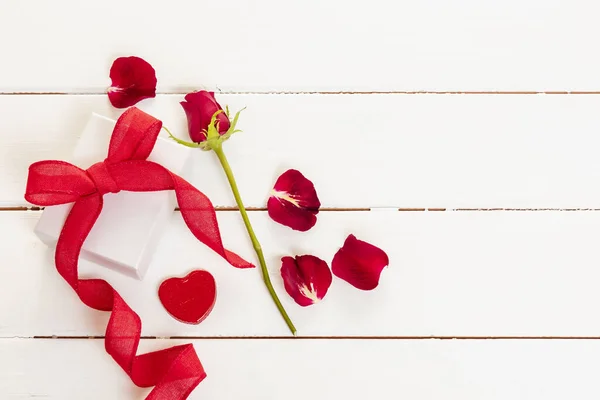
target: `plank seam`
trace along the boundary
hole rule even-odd
[[[40,207],[34,206],[30,207],[26,206],[15,206],[13,207],[0,207],[0,211],[43,211],[45,207]],[[325,207],[320,209],[320,211],[325,212],[332,212],[359,211],[364,212],[373,210],[369,208],[329,208]],[[215,207],[215,211],[239,211],[239,207],[227,207]],[[246,210],[249,211],[258,211],[263,212],[267,211],[267,207],[247,207]],[[180,208],[175,208],[174,211],[180,211]]]
[[[294,336],[190,336],[142,336],[141,339],[148,340],[600,340],[600,336]],[[28,337],[17,336],[13,337],[0,337],[0,339],[28,339],[73,340],[103,340],[106,336],[68,336],[52,335],[48,336],[40,335]]]
[[[342,91],[239,91],[227,91],[221,90],[218,94],[231,95],[600,95],[600,91]],[[0,91],[0,96],[29,96],[31,95],[44,96],[67,95],[72,96],[83,96],[106,95],[106,92],[99,92],[95,91],[85,92],[51,91],[44,92],[26,91],[16,91],[10,92],[4,91]],[[184,95],[196,89],[191,88],[187,91],[161,91],[155,93],[158,95]]]
[[[320,209],[321,212],[367,212],[371,211],[382,212],[599,212],[600,208],[504,208],[500,207],[484,208],[443,208],[439,207],[421,208],[372,207],[349,207],[345,208],[339,207],[325,207]],[[10,207],[0,207],[0,211],[32,211],[36,212],[44,210],[44,207],[30,206],[14,206]],[[246,210],[250,212],[263,212],[267,211],[267,207],[247,207]],[[228,211],[239,211],[238,207],[224,207],[215,207],[217,212]],[[180,208],[175,208],[174,211],[178,212]]]

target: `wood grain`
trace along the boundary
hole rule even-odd
[[[600,95],[578,96],[345,95],[228,95],[218,97],[234,109],[248,108],[242,115],[240,125],[244,132],[237,134],[225,145],[245,202],[248,207],[263,208],[276,177],[288,168],[297,168],[314,182],[324,208],[443,208],[447,209],[513,208],[526,209],[597,208],[600,198],[600,162],[596,149],[600,147],[600,119],[596,116],[600,105]],[[26,206],[23,197],[28,165],[38,160],[68,158],[91,112],[117,117],[104,95],[92,96],[0,96],[0,107],[4,110],[0,125],[0,206]],[[187,178],[222,208],[236,205],[214,154],[198,151],[194,158],[194,173]],[[182,137],[186,135],[185,117],[178,102],[183,96],[166,95],[141,103],[141,107],[162,119],[171,130]]]
[[[225,145],[277,289],[302,336],[291,338],[264,288],[258,270],[236,271],[194,239],[176,213],[143,283],[82,261],[83,276],[100,276],[112,283],[144,320],[141,352],[192,341],[209,375],[189,399],[305,400],[356,399],[397,400],[599,399],[600,345],[599,293],[600,179],[600,54],[597,50],[599,3],[589,0],[459,0],[379,0],[352,2],[337,0],[175,1],[151,5],[146,1],[4,0],[0,8],[0,110],[0,399],[110,400],[143,399],[148,390],[135,387],[104,351],[103,337],[108,315],[85,307],[55,271],[52,252],[32,234],[41,210],[23,200],[28,165],[41,159],[68,159],[91,111],[117,118],[105,95],[111,61],[119,56],[139,55],[157,68],[159,97],[140,103],[140,107],[162,119],[177,136],[186,137],[185,117],[178,103],[186,92],[205,88],[219,92],[219,100],[235,110],[247,106],[239,123],[243,131]],[[392,260],[375,292],[360,292],[336,278],[324,302],[307,309],[300,308],[285,294],[278,270],[280,256],[310,253],[329,261],[350,232],[385,249]],[[270,221],[265,211],[266,198],[277,176],[288,168],[297,168],[315,182],[324,209],[314,230],[300,235]],[[213,313],[199,326],[182,325],[165,314],[155,292],[163,278],[183,275],[193,268],[208,268],[217,278],[219,296]],[[227,246],[250,260],[255,259],[224,177],[212,154],[197,153],[189,180],[214,200]]]
[[[375,0],[367,3],[336,0],[308,0],[282,3],[276,0],[261,0],[250,3],[228,0],[215,2],[175,1],[164,7],[148,7],[147,2],[110,0],[92,3],[73,0],[29,1],[8,0],[4,2],[0,16],[0,36],[10,38],[3,44],[0,68],[0,92],[101,92],[109,85],[108,72],[112,60],[117,56],[135,54],[147,58],[157,68],[160,90],[183,92],[203,86],[231,91],[599,91],[600,56],[594,50],[599,31],[596,19],[598,3],[588,0],[505,0],[501,2],[474,0],[455,2],[440,0],[407,1]]]
[[[408,398],[416,400],[449,399],[484,400],[511,399],[537,399],[560,400],[567,398],[592,399],[600,397],[600,384],[596,378],[599,373],[600,341],[443,341],[313,340],[309,341],[295,340],[194,340],[194,345],[207,372],[208,376],[191,395],[190,399],[304,400],[308,395],[315,400],[371,398],[381,400]],[[41,340],[1,339],[0,353],[12,363],[0,363],[0,391],[6,400],[37,398],[56,400],[118,400],[141,399],[149,390],[134,387],[120,368],[105,354],[101,340]],[[148,351],[188,342],[179,340],[142,340],[141,351]]]
[[[269,269],[276,288],[302,336],[335,337],[361,336],[426,337],[430,336],[453,337],[596,337],[600,331],[600,320],[593,317],[600,303],[600,295],[597,289],[599,256],[596,250],[600,212],[324,212],[314,229],[306,233],[294,232],[271,221],[264,212],[253,212],[250,216],[264,248]],[[145,280],[140,282],[83,261],[81,267],[83,276],[99,276],[109,280],[144,321],[143,335],[163,337],[183,336],[200,337],[285,336],[289,335],[262,283],[258,270],[235,270],[194,239],[177,214],[159,247]],[[19,307],[0,307],[0,337],[63,336],[103,336],[108,314],[85,308],[54,270],[52,252],[35,237],[32,231],[40,212],[0,212],[0,252],[2,256],[0,290],[5,299],[19,299]],[[383,272],[380,286],[372,292],[361,292],[336,277],[324,302],[308,308],[298,307],[284,291],[279,272],[281,256],[311,253],[329,262],[350,232],[383,248],[390,256],[390,267]],[[215,275],[219,296],[212,314],[199,326],[184,325],[170,318],[162,308],[156,294],[159,283],[169,276],[183,276],[193,268],[206,268]],[[226,246],[253,261],[254,256],[238,213],[218,212]]]

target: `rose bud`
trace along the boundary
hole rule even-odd
[[[133,56],[118,58],[114,61],[110,70],[111,86],[108,90],[108,96],[112,105],[117,108],[125,108],[134,105],[143,99],[155,97],[157,80],[154,68],[148,62],[138,57]]]
[[[379,248],[366,242],[359,240],[353,235],[349,235],[346,240],[343,246],[335,255],[332,262],[332,270],[333,274],[361,290],[371,290],[378,286],[381,272],[389,263],[388,255]]]
[[[215,99],[214,92],[203,91],[191,92],[185,96],[185,101],[180,102],[186,114],[188,122],[188,132],[191,139],[194,143],[199,143],[207,140],[207,133],[213,117],[217,112],[222,111],[216,117],[216,127],[220,135],[227,133],[230,127],[230,121],[227,114]]]
[[[326,262],[312,255],[302,255],[294,258],[287,256],[282,258],[281,274],[283,279],[286,292],[292,297],[297,304],[304,307],[317,303],[324,298],[332,282],[332,274]]]
[[[306,231],[313,227],[316,223],[320,205],[313,183],[297,170],[291,169],[281,175],[277,180],[272,190],[271,195],[267,203],[268,214],[274,221],[298,231]]]

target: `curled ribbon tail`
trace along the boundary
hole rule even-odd
[[[83,302],[90,307],[103,310],[110,310],[112,305],[101,307],[97,304],[98,292],[88,298],[86,297],[87,291],[79,291],[78,266],[78,261],[81,251],[82,246],[101,212],[103,204],[102,197],[98,195],[83,197],[75,202],[68,215],[64,224],[57,243],[55,253],[55,264],[58,272],[77,293]],[[103,293],[103,297],[106,297],[106,293]]]
[[[168,349],[136,356],[141,334],[142,323],[140,318],[126,303],[107,281],[99,279],[78,280],[78,258],[85,239],[91,230],[102,208],[102,198],[98,195],[82,198],[75,203],[65,223],[58,242],[55,257],[57,269],[61,275],[74,289],[85,304],[95,309],[112,312],[106,331],[105,340],[105,349],[129,376],[136,385],[144,387],[155,386],[147,399],[185,399],[206,375],[193,347],[178,346]]]
[[[131,377],[134,383],[141,387],[146,387],[155,386],[154,388],[146,398],[146,400],[169,400],[180,397],[173,397],[173,394],[178,394],[186,399],[193,390],[206,376],[206,374],[197,356],[194,348],[192,344],[185,344],[154,352],[140,355],[133,361]],[[161,380],[164,382],[158,386],[156,382]],[[169,379],[163,379],[166,375]]]
[[[101,279],[78,279],[78,260],[84,243],[102,210],[104,194],[127,190],[127,185],[121,186],[124,181],[133,180],[146,191],[165,190],[172,188],[157,188],[152,186],[147,179],[142,179],[144,164],[159,165],[144,161],[151,151],[161,126],[161,122],[132,107],[117,121],[107,161],[95,164],[86,171],[65,162],[57,161],[41,161],[30,166],[25,199],[36,205],[48,206],[74,202],[63,227],[56,246],[55,261],[57,271],[78,294],[83,303],[94,309],[112,312],[106,331],[105,349],[138,386],[145,387],[155,386],[146,399],[153,400],[184,400],[204,378],[206,374],[192,345],[179,346],[140,355],[136,355],[140,339],[142,325],[139,317],[112,287],[109,283]],[[127,176],[123,179],[123,170]]]
[[[219,254],[233,266],[237,268],[255,268],[253,264],[248,262],[236,254],[224,248],[222,242],[214,207],[208,197],[186,181],[178,176],[173,174],[174,189],[183,218],[191,232],[203,243]]]

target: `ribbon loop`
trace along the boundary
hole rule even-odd
[[[106,161],[110,163],[116,163],[129,160],[144,160],[148,158],[154,146],[162,127],[162,122],[134,107],[131,107],[121,115],[114,129],[112,134]]]
[[[115,181],[112,177],[108,169],[106,162],[99,162],[89,167],[86,171],[87,173],[94,183],[98,194],[101,196],[108,193],[118,193],[120,189]]]
[[[61,161],[47,160],[34,163],[29,168],[28,178],[25,197],[28,202],[41,206],[48,206],[72,203],[83,197],[95,192],[95,187],[93,182],[85,171],[71,164]]]

